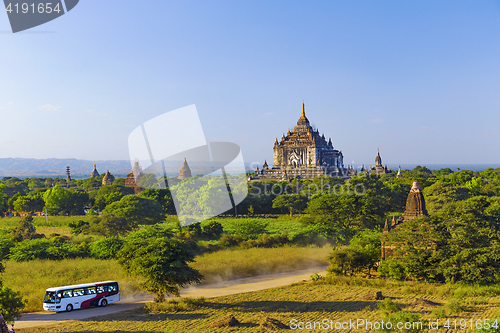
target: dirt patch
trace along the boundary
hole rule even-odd
[[[213,328],[232,327],[238,326],[240,323],[233,315],[229,315],[218,319],[211,323],[209,327]]]
[[[290,327],[284,324],[278,320],[271,318],[267,317],[261,322],[260,327],[265,329],[269,331],[275,331],[283,329],[290,329]]]

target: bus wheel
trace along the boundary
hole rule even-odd
[[[66,309],[67,312],[71,312],[73,310],[73,306],[70,304],[68,304],[66,308]]]
[[[108,304],[107,300],[105,299],[104,298],[101,302],[101,306],[104,307]]]

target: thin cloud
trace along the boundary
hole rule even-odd
[[[422,130],[430,130],[435,128],[432,127],[423,126],[419,128]]]
[[[386,121],[386,119],[380,118],[376,118],[371,121],[373,123],[382,123]]]
[[[13,105],[15,103],[13,102],[8,102],[8,105]]]
[[[264,113],[264,116],[270,116],[274,114],[275,113]]]
[[[38,109],[46,111],[55,111],[61,108],[61,106],[56,106],[49,104],[48,104],[38,107]]]

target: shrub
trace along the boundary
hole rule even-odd
[[[122,248],[124,243],[122,239],[116,238],[107,238],[91,243],[89,247],[90,251],[90,255],[94,258],[99,259],[111,259],[115,258],[118,251]]]
[[[244,241],[241,236],[228,235],[226,234],[221,237],[218,243],[219,246],[222,247],[230,247],[237,246]]]
[[[404,279],[406,275],[405,274],[404,266],[399,263],[397,258],[388,258],[388,259],[381,261],[381,262],[378,268],[378,271],[381,277],[388,277],[394,280],[396,280],[400,281]]]
[[[199,223],[194,223],[186,226],[182,228],[182,232],[187,231],[191,233],[192,233],[192,237],[200,237],[202,234],[202,229],[200,223],[198,222]]]
[[[265,232],[267,226],[267,222],[256,219],[237,219],[232,221],[232,227],[234,234],[239,235],[245,237],[255,237]]]
[[[335,275],[353,275],[361,270],[367,266],[367,260],[364,254],[354,250],[347,248],[343,248],[339,249],[335,248],[329,258],[329,266],[327,269],[328,273]]]
[[[71,234],[77,235],[83,233],[88,233],[89,223],[82,220],[77,220],[79,221],[73,221],[68,224],[71,230]]]
[[[75,244],[64,241],[51,239],[37,239],[33,240],[28,240],[18,243],[15,247],[11,248],[9,258],[14,261],[20,262],[21,261],[28,261],[36,259],[48,259],[57,260],[69,258],[86,257],[87,253],[83,251]]]
[[[1,235],[0,238],[0,260],[4,259],[5,257],[6,259],[9,254],[10,250],[15,245],[13,239],[10,237],[6,235]]]
[[[208,238],[213,239],[217,239],[221,236],[223,232],[223,228],[222,224],[216,221],[212,220],[210,220],[207,224],[202,227],[203,234]]]
[[[193,310],[199,308],[205,304],[205,300],[202,296],[201,298],[184,298],[177,300],[170,299],[164,302],[150,302],[146,303],[145,308],[146,312],[150,314],[156,314],[168,312],[186,311]]]
[[[293,243],[301,246],[312,245],[316,245],[319,247],[323,247],[326,243],[327,242],[326,238],[319,235],[313,231],[309,230],[306,229],[294,235],[291,240]]]
[[[377,302],[377,305],[379,309],[388,313],[392,313],[400,311],[401,309],[398,305],[393,302],[392,299],[389,298],[385,298],[383,301],[379,302]]]
[[[36,234],[36,229],[34,225],[33,224],[33,217],[29,215],[24,217],[23,217],[19,222],[18,226],[12,231],[12,236],[15,240],[19,242],[25,240],[33,239]]]

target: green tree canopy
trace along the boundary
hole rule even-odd
[[[307,198],[298,194],[293,194],[289,195],[283,194],[273,199],[273,208],[284,208],[288,209],[290,216],[293,216],[293,213],[300,213],[306,208],[307,204]]]
[[[121,199],[108,205],[103,212],[103,214],[111,214],[117,217],[122,217],[126,218],[132,227],[142,224],[154,224],[162,222],[165,217],[165,215],[161,206],[158,202],[152,199],[145,198],[134,195],[126,195]]]
[[[119,263],[128,274],[139,277],[143,279],[141,286],[147,291],[155,294],[155,300],[159,302],[164,301],[166,295],[171,294],[179,296],[179,289],[193,283],[200,282],[203,277],[197,270],[189,267],[188,263],[194,261],[194,256],[185,243],[177,239],[165,237],[146,238],[131,236],[127,241],[122,249],[118,252]]]

